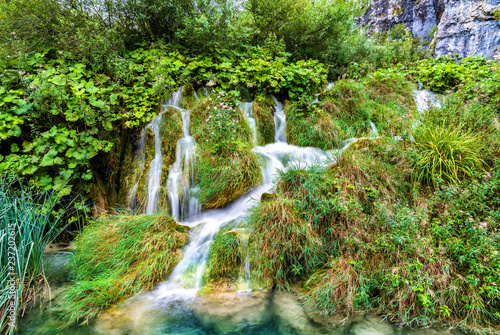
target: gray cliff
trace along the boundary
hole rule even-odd
[[[370,31],[377,31],[389,29],[400,23],[411,29],[414,35],[428,39],[433,38],[428,34],[438,27],[435,36],[435,56],[458,54],[460,56],[479,55],[491,58],[497,53],[500,46],[500,21],[495,20],[492,12],[500,6],[500,0],[373,0],[372,4],[360,22],[369,27]]]

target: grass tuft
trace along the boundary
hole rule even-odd
[[[117,216],[105,215],[89,224],[77,238],[75,242],[76,250],[71,264],[74,283],[63,293],[60,306],[68,323],[77,323],[86,322],[101,311],[126,298],[131,295],[151,288],[157,283],[165,278],[182,257],[181,248],[188,242],[188,227],[178,225],[171,217],[161,215],[153,216],[145,215],[133,216],[123,215]]]

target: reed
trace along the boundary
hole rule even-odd
[[[42,284],[47,284],[44,273],[43,254],[47,245],[52,242],[63,229],[61,225],[65,212],[64,208],[55,215],[54,209],[59,203],[58,195],[50,192],[37,193],[24,185],[21,180],[12,180],[0,178],[0,279],[0,329],[8,334],[13,334],[15,329],[15,322],[11,323],[10,314],[16,319],[32,300]]]

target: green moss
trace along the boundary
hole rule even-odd
[[[262,178],[260,170],[259,159],[247,146],[242,148],[234,150],[232,155],[228,157],[223,157],[214,155],[207,151],[199,151],[196,166],[196,177],[197,185],[200,187],[199,198],[204,208],[219,208],[224,207],[234,200],[247,193],[249,188],[260,183]]]
[[[209,281],[213,281],[215,282],[223,280],[236,281],[238,277],[241,265],[241,253],[239,245],[240,243],[236,234],[232,232],[231,233],[229,228],[222,228],[216,235],[213,242],[210,247],[208,263],[207,262],[206,276]]]
[[[191,111],[191,132],[198,146],[195,173],[196,184],[200,189],[199,198],[204,208],[222,208],[247,192],[249,188],[261,182],[261,175],[258,156],[252,150],[252,133],[244,118],[241,110],[229,99],[221,95],[217,97],[207,98],[199,102],[197,106]]]
[[[287,119],[287,142],[300,146],[305,146],[316,147],[325,150],[330,150],[338,147],[343,140],[350,137],[354,137],[356,134],[351,132],[347,125],[344,130],[339,124],[340,122],[328,114],[314,106],[310,106],[298,103],[293,104],[288,104],[284,107]]]
[[[273,114],[273,109],[272,105],[269,101],[263,100],[257,100],[253,102],[252,109],[253,115],[256,121],[257,133],[258,145],[262,146],[270,143],[274,143],[275,135],[275,126]]]
[[[160,126],[160,132],[162,155],[162,165],[161,180],[160,184],[162,187],[159,191],[159,208],[166,211],[169,205],[168,196],[168,190],[166,186],[171,165],[175,162],[176,156],[176,150],[177,142],[183,137],[182,122],[182,118],[181,114],[177,109],[169,108],[164,112]]]
[[[155,152],[154,135],[151,129],[147,129],[146,132],[145,142],[144,153],[138,153],[137,159],[144,159],[144,163],[141,164],[139,161],[136,166],[136,170],[134,171],[139,178],[137,186],[138,185],[136,193],[136,208],[141,212],[145,209],[148,199],[148,172],[150,168],[151,162],[154,160]]]
[[[416,115],[413,94],[414,86],[403,77],[393,73],[382,73],[378,72],[371,75],[361,81],[347,80],[340,80],[329,90],[321,95],[319,104],[309,105],[302,102],[291,103],[286,106],[287,123],[287,138],[290,143],[300,146],[312,146],[327,150],[338,148],[343,141],[349,138],[367,136],[371,129],[370,122],[374,123],[381,135],[397,135],[405,138],[409,137],[411,124],[415,122]]]
[[[193,83],[189,82],[184,86],[183,91],[183,99],[182,104],[184,108],[190,108],[194,105],[195,101],[194,95],[195,91],[193,85]]]

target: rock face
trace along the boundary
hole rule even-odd
[[[463,57],[473,55],[479,55],[491,58],[496,54],[500,45],[500,21],[496,21],[492,12],[500,6],[500,0],[372,0],[372,4],[360,22],[369,27],[369,30],[374,32],[393,28],[396,24],[403,23],[406,27],[411,29],[414,35],[431,40],[429,34],[437,26],[437,32],[435,36],[435,56],[458,54]]]

